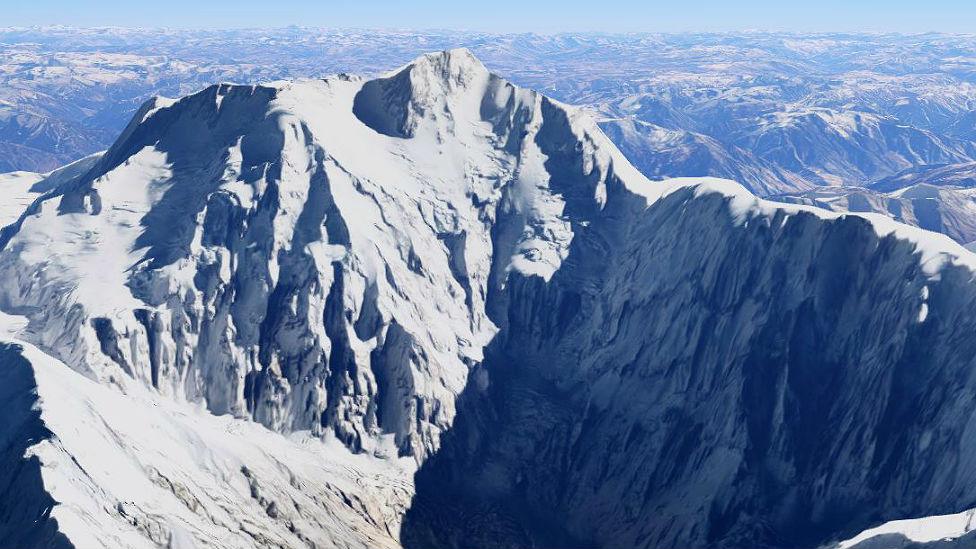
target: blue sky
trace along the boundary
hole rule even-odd
[[[83,26],[113,25],[132,26],[212,27],[284,26],[293,24],[332,27],[407,28],[450,28],[499,31],[663,31],[667,32],[741,30],[748,29],[814,31],[883,31],[916,32],[935,31],[976,33],[976,0],[667,0],[480,0],[187,0],[0,0],[0,26],[59,24]]]

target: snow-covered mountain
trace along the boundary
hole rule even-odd
[[[509,547],[542,546],[670,547],[817,546],[849,539],[848,547],[879,533],[924,541],[916,526],[884,521],[921,518],[949,537],[966,536],[958,520],[923,517],[966,512],[976,499],[976,463],[969,458],[975,409],[972,378],[976,257],[948,238],[873,215],[857,216],[759,200],[735,182],[699,177],[651,182],[629,163],[587,113],[495,77],[465,49],[431,54],[373,80],[346,75],[252,86],[216,85],[178,100],[157,98],[144,105],[109,150],[46,176],[17,173],[0,179],[25,208],[3,208],[0,257],[1,397],[7,405],[0,498],[0,546],[153,547]]]
[[[146,104],[112,148],[91,160],[91,168],[57,183],[20,174],[6,182],[30,199],[32,190],[49,188],[2,232],[3,310],[26,318],[17,336],[46,351],[55,369],[61,361],[97,384],[204,408],[212,414],[254,419],[273,431],[335,438],[351,450],[394,460],[401,455],[420,460],[437,450],[440,434],[452,424],[455,398],[498,327],[487,317],[488,301],[499,292],[510,269],[548,277],[565,255],[572,234],[563,197],[550,187],[543,145],[588,153],[592,195],[605,185],[598,174],[616,153],[593,126],[594,142],[573,113],[535,93],[521,90],[490,74],[466,50],[423,57],[397,73],[370,82],[351,77],[258,86],[214,86],[178,101],[158,99]],[[127,535],[115,538],[94,527],[99,544],[126,546],[134,535],[157,541],[168,515],[153,499],[132,502],[136,509],[110,516]],[[109,502],[57,506],[52,514],[68,537],[89,535],[85,523],[107,524],[97,509],[115,506],[114,486],[96,486]],[[204,525],[180,526],[198,541],[229,525],[205,512]],[[57,484],[50,497],[65,502],[88,481],[81,474]],[[207,501],[193,489],[206,487],[191,471],[182,488],[192,500]],[[239,475],[236,463],[205,469],[204,475]],[[64,449],[73,460],[99,459],[85,447]],[[289,517],[282,511],[256,521],[257,531]],[[144,464],[133,473],[153,482],[157,465]],[[180,431],[176,442],[202,440],[207,436]],[[293,545],[309,535],[300,529],[282,544]],[[256,449],[271,454],[280,442]]]
[[[14,319],[4,318],[5,328],[12,330],[0,347],[0,394],[4,403],[2,495],[0,499],[0,542],[5,547],[111,547],[115,548],[272,547],[396,547],[400,522],[413,492],[409,476],[412,465],[406,461],[351,454],[338,442],[301,433],[285,436],[230,416],[215,417],[199,407],[174,401],[138,387],[130,387],[124,393],[91,380],[33,346],[14,338],[24,330]]]

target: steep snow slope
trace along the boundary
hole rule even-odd
[[[285,438],[255,424],[209,414],[138,388],[124,395],[84,377],[26,343],[9,338],[0,343],[1,383],[10,438],[0,459],[16,483],[6,484],[0,509],[5,519],[0,531],[0,546],[14,547],[96,547],[126,549],[157,547],[395,547],[401,509],[410,501],[409,465],[365,456],[353,456],[336,441],[326,442],[303,434]],[[38,486],[25,478],[43,478],[43,489]],[[11,519],[9,509],[26,515]],[[32,528],[23,527],[41,516]]]
[[[0,187],[3,191],[5,199],[0,210],[0,225],[5,226],[18,218],[21,214],[40,193],[31,192],[31,188],[44,177],[40,174],[20,171],[0,174]]]
[[[13,172],[0,174],[0,190],[5,198],[0,205],[0,227],[4,227],[14,222],[27,208],[30,204],[44,193],[71,179],[75,178],[87,171],[96,162],[99,155],[94,155],[80,160],[46,174],[41,174],[29,172]]]
[[[651,182],[637,172],[586,115],[491,75],[465,50],[431,54],[373,81],[347,76],[255,86],[218,85],[176,101],[157,99],[144,106],[113,147],[81,174],[50,187],[2,232],[0,256],[0,310],[27,318],[9,327],[25,350],[5,349],[27,372],[18,384],[39,392],[18,443],[39,450],[26,466],[16,450],[4,459],[39,472],[24,477],[34,511],[16,521],[53,516],[34,537],[137,545],[218,535],[229,545],[301,544],[302,535],[323,544],[403,543],[409,547],[537,545],[631,547],[813,546],[849,538],[884,521],[964,511],[976,500],[976,463],[970,460],[976,291],[971,282],[976,258],[948,238],[895,223],[882,216],[852,216],[758,200],[733,182],[703,178]],[[108,452],[126,462],[103,476],[87,439],[106,439]],[[408,513],[398,507],[413,487],[396,488],[407,462],[420,464]],[[311,513],[284,467],[322,496]],[[181,506],[167,492],[175,477],[201,503]],[[221,504],[254,492],[259,504],[220,516]],[[151,433],[187,453],[169,463]],[[237,531],[247,522],[270,540],[247,540]],[[345,483],[365,470],[380,475],[375,484]],[[213,492],[213,476],[229,486]]]
[[[976,515],[976,509],[954,514],[893,521],[865,531],[849,539],[833,545],[832,549],[873,549],[910,547],[917,549],[940,547],[962,547],[971,546],[976,530],[976,524],[973,519]]]

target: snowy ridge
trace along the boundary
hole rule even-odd
[[[920,182],[888,192],[880,192],[873,189],[853,187],[843,188],[823,188],[798,194],[772,196],[773,200],[790,203],[808,204],[834,211],[867,212],[877,212],[897,221],[931,231],[945,234],[957,242],[969,246],[976,238],[976,190],[968,187]]]
[[[577,236],[567,262],[546,287],[528,279],[518,284],[508,316],[513,323],[493,342],[483,390],[471,392],[454,425],[458,441],[448,460],[435,461],[418,475],[418,501],[426,503],[405,524],[408,547],[427,547],[446,539],[506,540],[515,545],[584,546],[601,543],[624,546],[815,546],[838,538],[837,533],[899,518],[967,508],[973,494],[973,466],[951,447],[969,445],[964,435],[975,414],[971,398],[950,407],[941,404],[955,389],[944,377],[967,374],[971,357],[973,257],[944,236],[900,225],[881,216],[840,214],[758,200],[736,184],[719,180],[684,179],[633,188],[644,200],[635,217],[626,216],[619,196],[607,203],[612,213]],[[469,513],[489,514],[483,522],[518,526],[484,532],[464,525]],[[464,500],[453,527],[438,533],[427,525]],[[489,507],[476,495],[487,487],[501,502]],[[504,510],[527,508],[540,515],[526,520]],[[948,431],[936,444],[929,430],[936,425]],[[904,376],[917,376],[912,389],[902,389]],[[947,341],[964,341],[965,352]],[[876,467],[877,459],[896,464]]]
[[[736,182],[713,178],[675,178],[663,181],[664,189],[660,194],[651,193],[650,199],[655,200],[682,187],[694,187],[696,196],[708,193],[718,193],[729,199],[729,208],[738,224],[747,223],[750,218],[761,216],[771,220],[781,212],[787,214],[787,218],[800,212],[812,214],[823,220],[834,220],[850,217],[855,217],[867,220],[880,238],[891,236],[913,244],[919,256],[919,263],[929,276],[937,277],[940,270],[948,265],[963,267],[976,274],[976,256],[962,245],[945,235],[895,221],[891,217],[877,213],[863,212],[833,211],[818,207],[801,204],[790,204],[758,198]]]
[[[0,188],[5,194],[5,199],[0,208],[0,228],[5,227],[15,222],[35,200],[45,193],[82,174],[92,167],[99,157],[101,153],[96,154],[74,162],[51,172],[44,174],[23,171],[0,174]]]

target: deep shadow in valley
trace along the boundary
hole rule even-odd
[[[504,296],[496,296],[493,319],[501,328],[458,399],[455,425],[442,437],[440,450],[416,473],[416,495],[402,525],[401,539],[406,548],[625,547],[819,547],[889,520],[958,512],[976,505],[975,472],[968,426],[975,416],[976,326],[967,313],[976,303],[968,269],[947,266],[937,280],[922,273],[914,246],[891,236],[880,237],[868,222],[855,216],[826,222],[807,212],[733,227],[725,196],[694,197],[692,190],[675,192],[635,218],[635,202],[612,187],[604,215],[576,233],[569,257],[549,282],[512,273]]]

